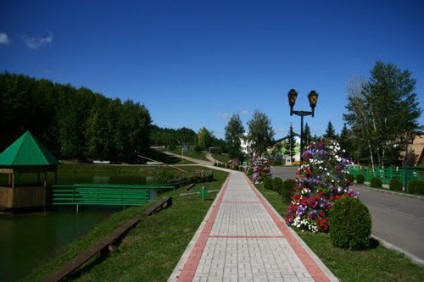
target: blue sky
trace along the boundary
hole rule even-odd
[[[111,98],[130,99],[145,105],[151,114],[154,125],[172,128],[187,127],[197,131],[204,126],[218,137],[223,139],[228,117],[239,112],[246,128],[256,109],[264,113],[270,118],[276,139],[286,135],[291,123],[297,132],[300,127],[300,117],[290,117],[287,94],[292,87],[299,92],[295,110],[309,110],[307,95],[312,89],[320,93],[315,118],[305,117],[314,134],[322,135],[330,120],[338,133],[342,129],[349,81],[358,77],[367,78],[376,61],[396,64],[400,69],[409,69],[417,81],[416,90],[421,108],[424,106],[424,4],[420,1],[379,1],[375,0],[361,1],[230,1],[163,1],[159,0],[125,1],[35,1],[5,0],[0,11],[0,71],[24,74],[78,87],[83,86]],[[424,125],[424,116],[419,122]]]

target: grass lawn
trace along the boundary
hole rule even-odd
[[[424,268],[414,263],[402,254],[387,248],[372,239],[372,249],[364,251],[349,251],[333,247],[328,234],[319,233],[315,234],[299,231],[295,229],[297,233],[334,274],[338,278],[343,281],[424,281]],[[288,206],[284,204],[280,195],[273,191],[264,189],[262,185],[255,185],[258,189],[281,215],[284,215]]]
[[[158,196],[173,195],[173,205],[169,208],[154,214],[150,217],[142,218],[141,222],[129,232],[117,250],[112,252],[102,261],[97,260],[88,264],[70,278],[82,281],[166,281],[169,277],[184,251],[206,214],[217,192],[210,192],[206,201],[201,200],[198,194],[180,195],[186,193],[184,186],[174,191],[165,193]],[[87,250],[124,223],[136,216],[140,216],[150,205],[139,207],[134,207],[115,214],[98,225],[87,235],[66,246],[58,252],[56,257],[49,262],[32,272],[24,281],[42,281],[47,276],[78,255]],[[196,192],[203,186],[209,190],[219,190],[229,173],[220,171],[214,171],[214,181],[195,185],[191,192]]]
[[[125,238],[117,250],[112,252],[106,259],[89,263],[70,278],[82,281],[166,281],[169,277],[191,239],[202,221],[214,198],[217,193],[210,193],[207,201],[202,201],[198,194],[184,195],[186,191],[183,187],[174,191],[165,193],[160,196],[173,195],[173,206],[142,220]],[[374,241],[372,249],[365,251],[348,251],[332,247],[329,234],[315,234],[298,231],[299,235],[337,277],[342,281],[424,281],[424,268],[413,263],[405,256],[387,248]],[[115,214],[95,227],[89,234],[62,248],[51,261],[33,271],[24,281],[42,281],[47,276],[75,257],[96,244],[115,229],[134,217],[142,214],[150,206],[134,207]],[[262,185],[256,185],[259,190],[280,214],[284,215],[287,209],[280,195],[273,191],[264,189]],[[198,184],[189,192],[196,192],[203,186],[209,190],[219,190],[227,177],[228,173],[217,170],[213,172],[215,181],[203,184]],[[131,174],[132,167],[122,169]],[[184,169],[203,169],[195,166]]]
[[[183,156],[191,158],[205,161],[209,161],[206,157],[206,153],[202,152],[198,153],[194,151],[188,150],[190,151],[184,151]],[[181,155],[181,151],[173,151],[173,153]]]
[[[226,155],[214,153],[213,155],[212,153],[212,157],[217,160],[223,163],[228,163],[229,159],[230,160],[228,155]]]

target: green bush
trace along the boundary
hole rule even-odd
[[[194,152],[197,154],[203,153],[202,152],[203,148],[198,145],[197,144],[194,148]]]
[[[401,180],[397,178],[394,178],[390,180],[389,185],[389,189],[395,191],[402,191],[402,184]]]
[[[356,176],[356,180],[358,184],[363,184],[365,182],[365,178],[363,174],[359,174]]]
[[[273,160],[272,163],[273,166],[281,166],[282,165],[282,161],[280,160]]]
[[[274,179],[273,177],[273,181],[272,185],[274,190],[280,194],[282,193],[283,187],[283,180],[279,177],[275,177]]]
[[[264,187],[265,189],[269,189],[272,190],[273,188],[273,182],[272,178],[268,177],[265,177],[263,183],[264,183]]]
[[[352,174],[348,173],[346,174],[346,178],[349,182],[353,183],[354,181],[354,176]]]
[[[283,200],[286,204],[290,204],[291,200],[291,190],[295,187],[296,183],[294,179],[286,179],[283,184],[283,189],[282,194]]]
[[[408,189],[408,193],[413,194],[424,195],[424,181],[420,180],[413,180],[409,182]]]
[[[335,202],[329,213],[330,238],[333,246],[340,248],[352,250],[361,250],[369,248],[370,244],[371,227],[372,227],[371,217],[368,209],[364,204],[357,199],[349,197],[345,197]]]
[[[381,188],[382,186],[382,182],[380,178],[379,177],[375,177],[371,179],[370,183],[370,187],[375,188]]]
[[[247,170],[247,174],[250,178],[253,174],[253,168],[249,167]]]

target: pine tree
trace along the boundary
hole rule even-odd
[[[231,159],[239,159],[239,161],[242,157],[240,136],[245,130],[239,115],[237,114],[233,114],[235,115],[232,115],[226,127],[225,128],[225,139],[227,144],[229,157]]]
[[[295,133],[294,133],[292,125],[290,125],[289,132],[289,133],[286,139],[286,146],[285,144],[286,154],[288,154],[290,157],[291,161],[294,161],[294,157],[296,153],[295,150],[296,146]]]
[[[303,135],[305,147],[309,145],[313,140],[312,139],[311,131],[309,126],[307,122],[306,121],[305,127],[303,133]]]
[[[418,120],[422,112],[417,99],[417,94],[414,92],[416,81],[413,77],[412,79],[410,70],[402,70],[393,64],[386,64],[382,62],[377,62],[371,72],[371,78],[367,83],[362,83],[360,89],[348,94],[348,103],[346,106],[347,112],[344,116],[345,121],[349,124],[355,137],[355,149],[360,150],[367,149],[369,154],[369,161],[373,163],[376,162],[380,165],[389,164],[398,160],[400,148],[404,148],[406,141],[411,139],[411,135],[422,129]]]
[[[335,130],[331,121],[329,121],[327,127],[327,128],[323,137],[329,139],[331,139],[336,140],[337,138],[337,134],[336,136]]]
[[[350,132],[347,127],[345,123],[340,134],[339,141],[340,146],[342,150],[344,150],[343,156],[352,158],[353,156],[352,147],[351,143],[352,144],[350,137]]]

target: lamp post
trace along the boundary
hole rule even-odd
[[[302,164],[303,160],[303,152],[304,148],[303,133],[303,120],[304,116],[306,116],[310,115],[314,118],[314,111],[317,103],[318,97],[318,93],[313,90],[309,93],[308,98],[310,105],[312,111],[297,111],[293,110],[297,97],[298,93],[293,89],[291,89],[288,94],[288,99],[290,107],[290,116],[295,115],[297,115],[301,117],[301,122],[300,143],[300,161]]]

